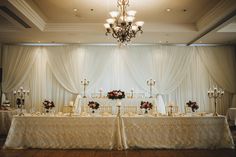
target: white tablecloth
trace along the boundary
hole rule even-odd
[[[236,108],[229,108],[226,115],[227,115],[227,119],[230,119],[228,120],[233,121],[235,126],[236,126]]]
[[[123,117],[122,120],[123,128],[124,146],[127,150],[127,148],[163,148],[180,149],[203,148],[234,148],[233,140],[225,117],[161,117],[157,118],[135,117]]]
[[[7,135],[8,132],[10,128],[11,122],[13,115],[17,114],[16,110],[1,110],[0,113],[0,135]]]
[[[158,99],[156,98],[136,98],[130,99],[132,98],[127,98],[115,100],[110,99],[106,98],[80,98],[77,105],[76,109],[78,113],[85,111],[87,111],[87,109],[86,109],[88,105],[89,101],[93,101],[97,102],[101,105],[108,105],[112,106],[112,113],[116,115],[117,103],[121,103],[121,108],[127,106],[136,106],[138,110],[140,107],[141,101],[147,101],[153,104],[154,105],[153,110],[153,111],[163,113],[165,113],[165,108],[164,104],[161,103],[161,105],[157,103],[161,101],[159,99],[162,97],[158,97]]]
[[[80,148],[103,149],[111,149],[118,144],[116,144],[116,117],[42,117],[36,117],[28,116],[23,117],[15,116],[12,121],[12,125],[5,143],[5,148],[60,148],[67,149]]]
[[[172,148],[176,149],[201,148],[234,148],[234,143],[225,117],[139,117],[61,117],[31,117],[33,116],[25,117],[14,116],[13,118],[11,127],[5,143],[5,148],[57,148],[70,149],[74,148],[107,149],[117,149],[140,148]]]

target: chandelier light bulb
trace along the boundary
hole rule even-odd
[[[112,18],[117,18],[119,16],[119,12],[117,11],[111,11],[110,14]]]
[[[108,24],[114,24],[115,20],[116,19],[110,18],[106,20]]]
[[[127,16],[129,17],[126,17],[125,21],[128,22],[133,22],[134,19],[136,19],[132,16]]]
[[[133,27],[132,25],[132,30],[135,31],[139,30],[138,29],[138,26],[134,25]]]
[[[136,15],[136,11],[132,10],[131,10],[127,12],[127,15],[130,16],[135,16]]]
[[[137,21],[135,24],[138,26],[142,27],[144,23],[143,21]]]
[[[110,25],[107,23],[105,23],[104,26],[106,29],[110,28]]]

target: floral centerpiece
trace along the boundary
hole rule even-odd
[[[140,108],[141,109],[145,109],[145,113],[148,113],[148,110],[152,109],[153,106],[152,103],[151,103],[147,101],[145,102],[146,101],[141,101]]]
[[[17,107],[20,108],[23,104],[24,106],[24,99],[17,98],[16,101]]]
[[[100,104],[96,102],[92,101],[89,101],[89,102],[88,106],[92,109],[92,113],[96,112],[94,111],[97,110],[99,108]]]
[[[46,109],[47,114],[51,108],[52,109],[54,106],[55,108],[54,102],[49,100],[44,100],[43,104],[45,109]]]
[[[108,92],[107,97],[110,99],[120,99],[125,98],[125,92],[120,90],[115,90]]]
[[[193,102],[189,100],[190,101],[185,104],[189,107],[191,107],[193,113],[194,112],[195,112],[199,107],[196,102]]]

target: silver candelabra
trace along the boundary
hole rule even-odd
[[[213,98],[214,100],[214,111],[213,116],[218,116],[217,109],[217,101],[220,97],[221,99],[224,94],[224,92],[220,87],[219,89],[216,87],[213,88],[215,89],[211,90],[211,87],[208,91],[208,96],[209,98]]]
[[[89,84],[89,82],[85,77],[85,79],[81,81],[81,83],[83,86],[84,95],[83,98],[86,98],[86,88]]]
[[[20,102],[16,102],[19,103],[20,107],[20,111],[19,116],[25,115],[23,113],[23,106],[25,103],[25,97],[28,96],[29,96],[30,91],[28,90],[26,90],[22,87],[21,87],[17,90],[13,91],[14,97],[14,101],[16,101],[16,98],[19,99]]]
[[[154,97],[152,95],[152,88],[155,84],[155,80],[151,79],[149,80],[147,80],[147,84],[150,88],[150,98]]]

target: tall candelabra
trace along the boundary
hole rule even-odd
[[[152,95],[152,88],[155,84],[155,80],[151,79],[149,80],[147,80],[147,84],[150,88],[150,98],[154,97]]]
[[[215,86],[213,90],[211,90],[211,87],[208,91],[208,96],[209,98],[213,98],[214,100],[214,111],[213,116],[218,116],[217,109],[217,101],[220,97],[221,99],[224,94],[224,91],[223,90],[219,88],[219,89],[216,87]]]
[[[17,103],[18,106],[19,104],[20,110],[19,116],[25,115],[23,113],[23,106],[25,102],[25,97],[28,96],[29,96],[30,91],[28,90],[26,90],[22,87],[21,87],[17,90],[13,91],[14,96],[14,100],[15,102],[18,98],[19,101]]]
[[[89,82],[85,77],[85,79],[81,81],[81,83],[83,86],[84,95],[83,98],[86,98],[86,88],[89,84]]]

